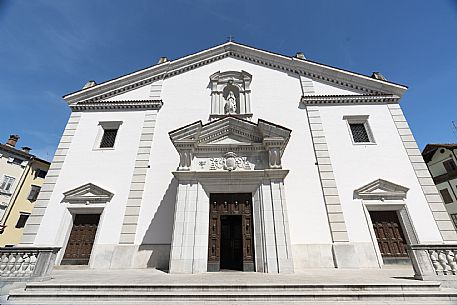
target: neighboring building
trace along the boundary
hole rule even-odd
[[[39,193],[50,165],[50,163],[40,159],[30,153],[30,148],[24,146],[22,150],[16,149],[16,146],[19,136],[12,134],[6,144],[0,144],[0,238],[0,247],[17,245],[20,242],[23,229]]]
[[[427,144],[422,153],[424,159],[442,198],[445,204],[445,206],[455,227],[457,228],[457,143],[453,144]]]
[[[92,268],[164,268],[173,273],[196,273],[226,269],[275,273],[299,272],[309,268],[380,268],[384,264],[408,259],[406,244],[428,245],[457,243],[457,235],[398,103],[407,87],[386,80],[378,73],[366,76],[306,60],[302,53],[289,57],[230,42],[171,61],[162,57],[158,64],[99,84],[88,82],[84,88],[64,97],[72,111],[46,179],[25,229],[21,246],[61,247],[56,264],[87,264]]]

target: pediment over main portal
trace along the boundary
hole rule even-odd
[[[179,171],[187,171],[191,170],[200,171],[227,170],[226,171],[254,170],[270,168],[281,168],[281,158],[290,136],[291,130],[281,126],[262,120],[255,123],[229,115],[204,125],[199,121],[185,126],[169,133],[172,142],[180,155]]]

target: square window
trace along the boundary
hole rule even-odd
[[[43,178],[44,179],[46,177],[47,173],[47,171],[41,169],[37,169],[35,173],[35,177]]]
[[[30,215],[29,213],[22,213],[21,211],[19,218],[15,227],[18,228],[23,228],[25,226],[26,222],[28,219]]]
[[[14,183],[15,179],[14,177],[6,176],[5,175],[3,181],[0,186],[0,190],[5,191],[3,192],[11,193],[12,191],[12,187]]]
[[[120,126],[123,123],[120,121],[112,121],[110,122],[99,122],[100,129],[99,130],[97,138],[94,149],[99,149],[103,150],[106,149],[114,149],[114,147],[119,130]]]
[[[440,193],[443,200],[445,204],[448,204],[453,202],[453,200],[447,188],[445,189],[440,190]]]
[[[102,139],[100,144],[100,148],[110,148],[114,147],[114,145],[116,137],[118,130],[116,129],[104,129],[104,131]]]
[[[357,115],[353,116],[344,116],[342,120],[346,120],[353,144],[374,144],[375,142],[370,128],[368,122],[368,115]]]
[[[349,123],[354,143],[363,143],[370,142],[370,140],[366,129],[364,124],[362,123]]]
[[[37,200],[38,195],[41,189],[41,187],[34,185],[32,185],[31,188],[30,192],[28,196],[28,200],[33,201]]]

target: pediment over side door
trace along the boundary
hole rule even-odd
[[[98,186],[91,183],[88,183],[83,185],[69,191],[63,193],[64,197],[62,202],[66,202],[72,204],[84,204],[101,203],[105,203],[110,201],[114,194]]]
[[[360,199],[373,200],[382,200],[380,201],[389,200],[401,200],[406,199],[407,193],[409,189],[403,186],[381,179],[378,179],[358,189],[354,190],[354,198]]]

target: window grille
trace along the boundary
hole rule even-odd
[[[104,133],[102,139],[100,143],[100,148],[110,148],[114,147],[114,145],[116,137],[118,130],[116,129],[104,129]]]
[[[357,143],[371,142],[364,123],[349,123],[354,142]]]

